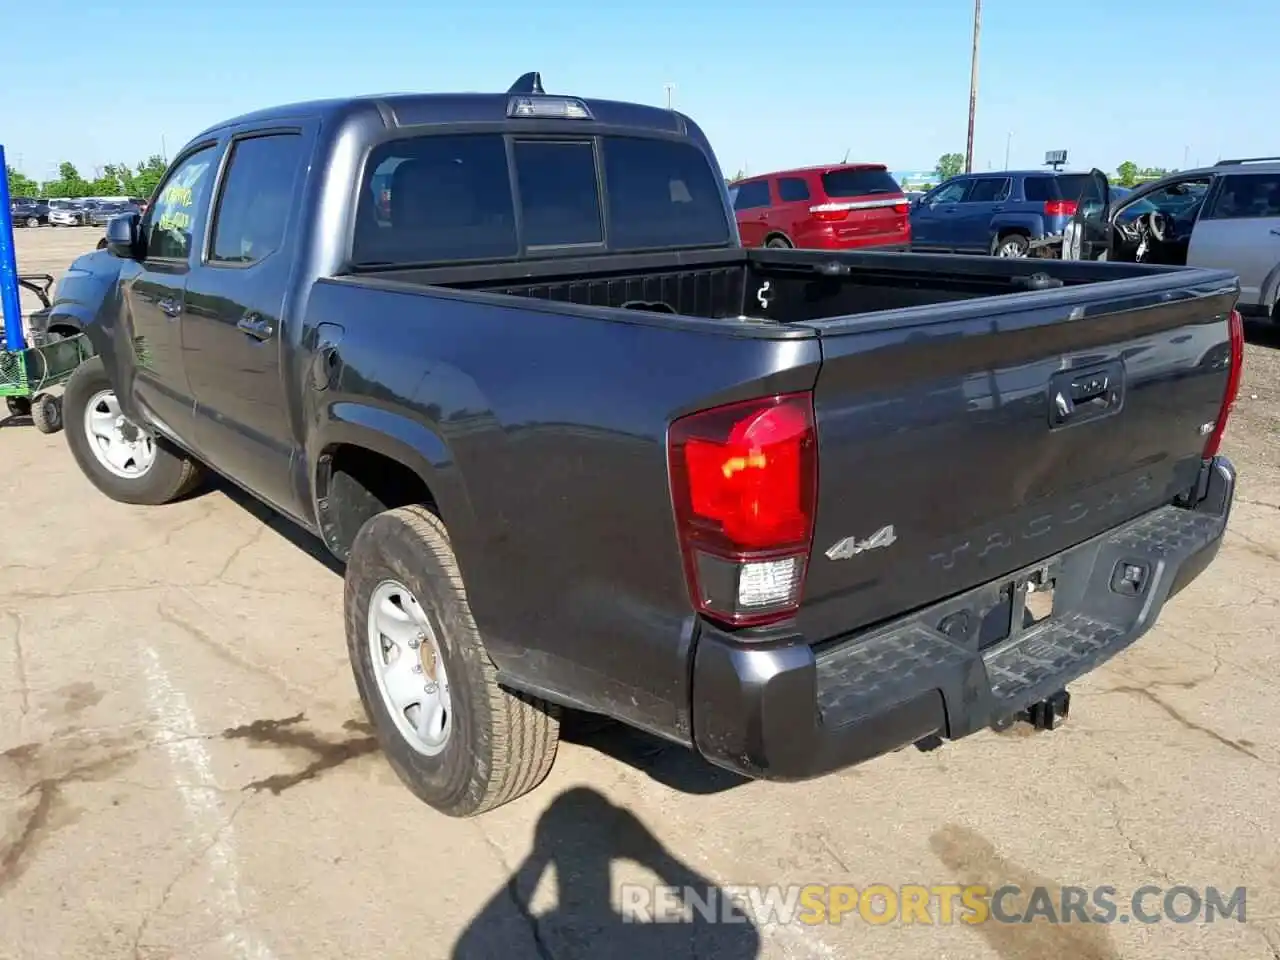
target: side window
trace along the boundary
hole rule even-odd
[[[184,159],[169,176],[149,212],[146,255],[148,259],[188,259],[192,244],[192,232],[198,212],[205,202],[213,173],[212,169],[217,151],[213,145],[202,149]]]
[[[744,184],[740,184],[734,208],[737,211],[770,206],[770,195],[767,181],[753,181]]]
[[[1031,202],[1046,202],[1056,198],[1050,177],[1030,176],[1023,181],[1023,188],[1025,200]]]
[[[807,184],[803,179],[794,177],[785,177],[778,180],[778,189],[780,200],[784,202],[795,202],[806,201],[811,198]]]
[[[969,188],[970,181],[953,181],[937,189],[926,201],[931,204],[940,203],[953,203],[962,202]]]
[[[292,203],[295,180],[302,163],[303,138],[296,134],[275,134],[239,140],[233,144],[231,158],[222,183],[214,216],[213,237],[209,260],[215,262],[248,264],[257,262],[279,249]]]
[[[518,188],[523,221],[523,236],[526,247],[595,244],[603,243],[594,149],[590,142],[516,141],[514,151]]]
[[[1208,219],[1233,219],[1280,218],[1280,173],[1230,175],[1225,177],[1212,210],[1209,214]]]
[[[969,193],[964,199],[965,203],[996,202],[1006,199],[1009,194],[1010,182],[1009,178],[983,178],[973,182],[973,186]]]

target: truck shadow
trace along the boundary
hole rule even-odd
[[[569,710],[564,712],[561,723],[560,740],[597,751],[644,774],[664,786],[682,793],[698,796],[717,794],[751,782],[746,778],[710,764],[693,751],[603,716]]]
[[[192,497],[199,497],[213,491],[219,492],[282,538],[339,577],[345,576],[345,565],[330,553],[318,538],[289,519],[265,505],[233,483],[214,473],[202,486],[192,493]]]
[[[568,958],[613,955],[629,958],[711,956],[750,960],[760,955],[761,936],[753,921],[738,909],[725,918],[725,892],[670,852],[631,812],[615,805],[594,789],[578,786],[559,795],[542,814],[535,829],[533,849],[463,931],[449,956],[454,960],[487,960],[494,957]],[[611,865],[625,860],[650,875],[614,893]],[[551,910],[535,914],[534,894],[549,868],[554,871],[556,893]],[[682,922],[663,922],[663,916],[671,917],[669,899],[685,907]]]
[[[1244,326],[1246,342],[1252,345],[1273,349],[1280,349],[1280,323],[1246,320]]]

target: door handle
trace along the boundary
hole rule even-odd
[[[992,212],[1001,212],[1004,210],[1004,206],[996,206],[992,207]]]
[[[1273,228],[1270,229],[1270,233],[1275,236],[1280,236],[1280,229]]]
[[[1085,373],[1064,371],[1050,379],[1050,427],[1059,427],[1107,415],[1118,410],[1124,402],[1124,370],[1122,362],[1115,361]]]
[[[179,316],[181,312],[181,304],[175,299],[166,297],[158,301],[158,306],[165,315],[171,318],[175,318]]]
[[[271,320],[254,311],[249,311],[243,315],[237,323],[237,329],[249,336],[260,341],[269,339],[274,334],[274,326]]]

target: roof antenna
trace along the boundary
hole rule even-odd
[[[541,81],[540,74],[536,72],[530,72],[521,76],[508,90],[508,94],[522,94],[541,95],[545,93]]]

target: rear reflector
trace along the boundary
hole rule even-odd
[[[1244,356],[1244,335],[1242,315],[1236,310],[1232,310],[1228,319],[1229,345],[1229,366],[1226,386],[1218,414],[1204,448],[1203,457],[1209,459],[1217,455],[1235,402],[1240,389]]]
[[[1057,200],[1055,201],[1047,201],[1044,206],[1044,215],[1049,216],[1074,216],[1077,210],[1077,201]]]
[[[696,609],[707,617],[734,626],[774,623],[793,614],[800,602],[812,538],[817,482],[817,440],[811,394],[798,392],[700,411],[674,421],[668,433],[668,457],[673,504],[690,596]]]

